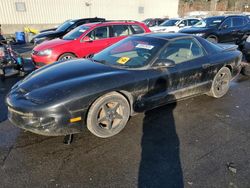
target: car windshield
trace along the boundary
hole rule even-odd
[[[222,21],[223,21],[224,17],[209,17],[211,18],[206,18],[202,20],[201,20],[197,23],[193,26],[195,27],[207,27],[211,28],[218,27]]]
[[[159,25],[161,26],[175,26],[176,24],[179,20],[177,19],[169,19],[171,20],[164,21],[164,22]]]
[[[68,20],[63,23],[64,24],[59,25],[57,29],[55,30],[58,31],[64,31],[68,29],[69,27],[75,23],[73,20]]]
[[[149,24],[152,19],[148,19],[141,21],[147,25],[148,24]]]
[[[117,43],[94,55],[92,59],[93,61],[114,66],[128,68],[140,68],[148,65],[150,61],[154,58],[157,52],[163,47],[166,42],[166,40],[162,39],[154,38],[139,36],[135,36],[124,39]]]
[[[75,40],[79,38],[83,33],[89,29],[89,27],[83,26],[84,25],[80,26],[74,29],[65,35],[63,37],[64,40]]]

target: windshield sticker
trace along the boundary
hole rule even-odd
[[[151,50],[155,47],[154,46],[145,44],[138,44],[137,43],[136,48],[141,48]]]
[[[87,31],[82,29],[78,31],[82,33],[84,32]]]
[[[125,64],[131,59],[128,57],[122,57],[118,59],[117,62],[117,63],[121,64]]]

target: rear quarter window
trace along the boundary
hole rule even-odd
[[[114,37],[125,36],[129,36],[127,35],[133,34],[130,28],[131,27],[129,27],[126,25],[113,25],[113,33]]]

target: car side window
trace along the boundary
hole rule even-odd
[[[240,17],[236,17],[232,18],[232,23],[233,27],[243,26],[244,24],[244,19]]]
[[[132,32],[130,28],[126,25],[114,25],[113,28],[113,33],[114,37],[125,36],[132,34]]]
[[[200,45],[193,39],[189,39],[191,38],[187,39],[179,39],[169,43],[166,48],[160,55],[160,59],[168,59],[173,61],[177,64],[179,64],[185,62],[201,57],[205,55],[204,51]]]
[[[178,25],[179,26],[184,25],[185,26],[189,25],[188,24],[187,20],[185,20],[181,21]]]
[[[97,40],[107,38],[109,38],[109,28],[105,26],[106,27],[99,27],[90,32],[87,36],[91,38],[93,40]]]
[[[141,26],[137,25],[131,25],[132,30],[133,34],[137,34],[144,33],[145,32],[143,28]]]
[[[199,22],[199,20],[195,19],[189,19],[188,22],[188,26],[192,26]]]
[[[222,23],[221,28],[228,28],[232,27],[232,19],[230,18],[228,18]]]

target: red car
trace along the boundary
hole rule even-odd
[[[144,23],[132,21],[118,21],[114,22],[102,22],[85,24],[78,27],[73,30],[64,36],[60,39],[55,39],[50,41],[46,41],[35,47],[32,52],[32,59],[38,68],[44,65],[52,63],[59,60],[64,60],[74,58],[81,58],[96,53],[109,46],[128,36],[129,35],[150,32],[148,28]]]

